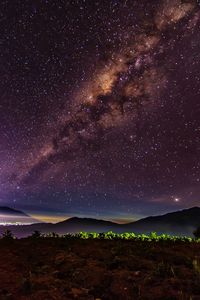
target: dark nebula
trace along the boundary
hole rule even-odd
[[[80,215],[116,219],[124,221],[151,214],[157,214],[199,204],[200,188],[200,75],[200,9],[197,1],[166,0],[160,1],[119,1],[115,0],[103,1],[76,0],[72,1],[53,0],[23,1],[1,1],[0,8],[0,64],[1,88],[0,109],[0,197],[1,203],[39,214],[51,214]]]

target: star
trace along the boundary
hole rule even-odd
[[[200,66],[199,44],[200,36],[200,9],[198,1],[165,0],[155,1],[78,1],[38,1],[33,6],[31,1],[5,1],[0,2],[1,20],[0,99],[0,197],[2,205],[8,206],[14,202],[15,208],[26,208],[31,210],[48,211],[90,215],[108,216],[107,212],[116,219],[121,213],[128,216],[130,212],[139,211],[142,216],[170,211],[175,207],[198,206],[200,193],[199,179],[200,175],[200,140],[199,136],[200,122],[199,114],[200,80],[199,70]],[[12,16],[14,10],[15,14],[14,22]]]

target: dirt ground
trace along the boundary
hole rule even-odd
[[[200,299],[200,244],[194,243],[169,242],[144,242],[124,240],[69,240],[58,238],[50,238],[28,239],[17,240],[0,240],[0,300],[36,300],[69,299],[108,300],[106,299],[121,300],[147,299],[156,300],[171,300],[175,299],[186,300],[195,300]]]

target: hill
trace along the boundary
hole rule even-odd
[[[182,210],[158,216],[153,216],[138,220],[138,221],[123,225],[126,231],[132,231],[140,233],[144,232],[148,233],[152,231],[156,231],[158,233],[166,233],[176,235],[192,235],[192,233],[196,227],[200,226],[200,207],[194,207]]]
[[[6,229],[10,230],[18,237],[24,237],[32,234],[33,231],[37,230],[43,233],[55,232],[59,234],[76,233],[81,231],[92,232],[103,232],[112,231],[118,233],[126,232],[145,233],[149,233],[155,230],[158,234],[165,233],[172,235],[182,235],[193,236],[193,232],[200,224],[200,207],[192,207],[194,208],[185,209],[183,210],[165,214],[166,215],[154,216],[148,217],[137,221],[126,224],[118,224],[110,221],[100,220],[89,218],[83,218],[73,217],[63,221],[55,224],[49,223],[38,223],[29,225],[7,226],[0,226],[0,234]],[[31,219],[30,217],[22,212],[22,216],[30,221]],[[16,217],[16,214],[13,215]]]
[[[7,224],[11,225],[28,224],[37,223],[38,221],[22,211],[18,210],[5,206],[0,206],[0,224],[2,225]]]

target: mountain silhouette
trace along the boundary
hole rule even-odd
[[[19,224],[28,224],[37,223],[38,221],[22,211],[18,210],[5,206],[0,206],[0,224],[8,224],[12,225]]]
[[[144,218],[132,223],[126,224],[124,226],[128,231],[132,231],[140,233],[144,232],[148,233],[152,231],[156,231],[158,233],[162,233],[182,235],[192,235],[192,233],[196,227],[200,226],[200,207],[193,207],[191,208],[182,210],[158,216],[152,216]]]
[[[182,235],[192,236],[194,231],[200,224],[200,207],[194,207],[192,208],[186,209],[170,213],[163,215],[146,217],[137,221],[125,224],[119,224],[109,221],[101,220],[90,218],[85,218],[73,217],[63,221],[55,224],[49,223],[38,223],[29,225],[7,226],[0,226],[0,234],[6,229],[10,230],[18,237],[24,237],[32,234],[33,231],[38,230],[42,233],[56,232],[58,234],[75,233],[82,231],[91,232],[103,232],[112,231],[118,233],[128,232],[143,233],[147,234],[155,230],[159,234],[164,233],[174,235]],[[24,215],[30,217],[22,212],[16,211]]]
[[[0,206],[0,214],[4,214],[15,215],[28,216],[27,214],[22,211],[18,210],[5,206]]]

